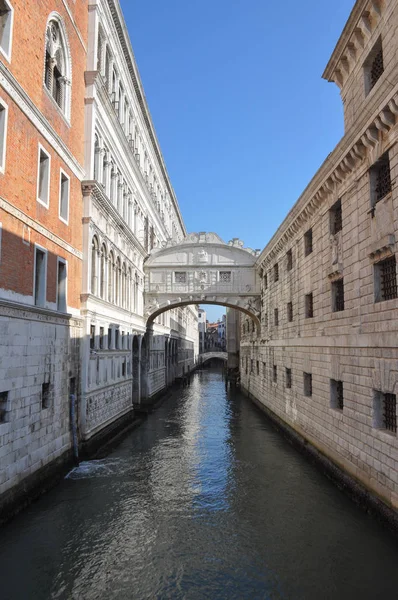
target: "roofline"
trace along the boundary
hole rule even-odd
[[[186,230],[176,196],[170,181],[162,154],[160,148],[144,92],[127,27],[120,5],[119,0],[107,0],[121,44],[137,97],[153,146],[161,170],[171,199],[174,205],[184,236],[187,234]]]
[[[348,41],[352,34],[355,27],[365,8],[369,1],[370,0],[357,0],[351,12],[344,28],[339,38],[327,65],[322,75],[322,78],[330,82],[335,81],[331,78],[337,65],[337,64],[340,59]]]

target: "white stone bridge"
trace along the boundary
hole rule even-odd
[[[243,248],[243,242],[236,237],[227,244],[214,233],[191,233],[178,244],[167,244],[163,247],[154,249],[144,263],[145,279],[145,315],[149,324],[161,313],[174,308],[191,304],[216,304],[240,310],[252,318],[257,328],[260,328],[260,280],[256,272],[255,265],[259,252],[248,248]]]
[[[203,364],[209,360],[214,359],[219,359],[224,361],[228,361],[228,356],[227,352],[207,352],[199,355],[198,360],[198,365]]]

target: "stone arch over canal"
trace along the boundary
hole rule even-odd
[[[243,242],[237,238],[225,243],[217,234],[201,232],[188,234],[179,244],[167,243],[162,247],[154,249],[144,263],[145,281],[145,313],[149,328],[155,318],[167,310],[191,304],[215,304],[236,309],[248,315],[260,331],[260,308],[261,304],[260,281],[255,266],[259,251],[244,247]]]

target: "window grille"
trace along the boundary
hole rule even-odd
[[[375,204],[381,200],[390,193],[392,188],[391,183],[391,179],[390,166],[388,154],[387,152],[374,166],[375,183],[374,204]]]
[[[331,234],[336,234],[342,230],[342,213],[341,200],[339,199],[332,207],[330,210],[330,230]]]
[[[278,308],[275,308],[274,311],[274,322],[275,326],[278,326],[279,324],[279,313]]]
[[[186,284],[186,272],[175,272],[175,283]]]
[[[277,282],[279,279],[279,267],[277,262],[274,266],[274,282]]]
[[[230,283],[231,281],[231,272],[229,271],[220,271],[219,274],[219,281],[222,283]]]
[[[293,320],[293,307],[292,302],[288,302],[287,305],[287,316],[288,322],[292,322]]]
[[[370,89],[372,89],[379,79],[384,71],[383,54],[382,48],[381,47],[375,55],[371,63],[370,68]]]
[[[305,256],[307,256],[311,253],[313,252],[313,241],[312,228],[310,228],[304,235],[304,252]]]
[[[344,310],[344,282],[342,278],[332,283],[333,308],[333,312],[338,312]]]
[[[108,349],[111,349],[112,339],[112,329],[110,328],[108,328]]]
[[[391,393],[384,394],[383,411],[383,420],[385,429],[386,429],[394,433],[398,432],[397,431],[396,406],[396,395]]]
[[[94,349],[95,345],[95,325],[91,325],[90,328],[90,348],[93,349]]]
[[[49,408],[50,404],[50,384],[48,383],[43,383],[42,386],[41,400],[42,408],[43,409]]]
[[[312,396],[312,374],[308,373],[304,373],[304,395],[308,397],[311,396]]]
[[[331,403],[331,407],[335,409],[343,410],[344,406],[343,383],[344,382],[331,379],[330,382],[330,389],[331,395],[330,399]]]
[[[0,392],[0,423],[2,423],[6,422],[7,418],[8,404],[8,392],[6,391],[2,391],[4,392]]]
[[[393,256],[387,259],[386,259],[379,264],[380,270],[381,296],[382,300],[388,300],[392,299],[397,298],[397,287],[396,264],[396,260],[395,256]]]
[[[253,373],[254,373],[254,359],[251,359],[251,363],[250,372]]]
[[[264,289],[265,291],[268,287],[268,277],[266,272],[264,275]]]
[[[287,267],[286,265],[287,271],[288,271],[292,270],[293,264],[292,254],[292,250],[291,249],[286,253],[287,263]]]
[[[290,389],[292,386],[292,372],[290,368],[286,368],[286,388]]]
[[[277,381],[277,366],[275,365],[273,365],[273,382],[276,383]]]
[[[258,376],[260,373],[259,361],[257,359],[256,364],[256,372]]]
[[[305,296],[305,317],[308,318],[312,318],[314,314],[313,307],[313,295],[314,294],[310,293]]]

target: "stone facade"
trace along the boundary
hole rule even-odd
[[[357,0],[323,77],[340,85],[345,114],[345,135],[326,160],[259,257],[257,267],[262,283],[261,335],[257,335],[249,320],[242,321],[241,378],[243,387],[262,404],[391,507],[398,508],[397,374],[397,291],[396,242],[398,234],[398,192],[395,184],[398,171],[398,148],[397,144],[398,82],[397,44],[398,6],[394,0],[377,1]]]

